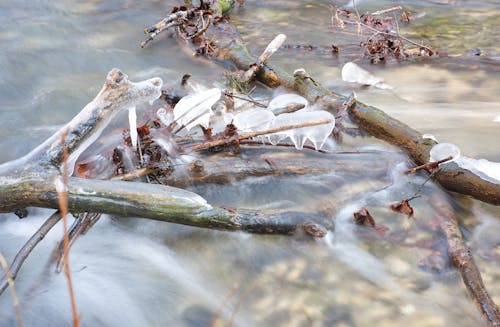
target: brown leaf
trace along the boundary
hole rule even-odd
[[[414,212],[413,208],[411,206],[408,199],[405,199],[398,203],[392,204],[390,205],[390,209],[398,213],[405,214],[409,217],[407,218],[413,218]]]
[[[375,221],[373,217],[371,215],[366,208],[363,207],[358,211],[353,214],[355,223],[358,225],[361,225],[373,227],[375,226]]]

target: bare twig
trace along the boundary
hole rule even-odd
[[[435,51],[429,47],[422,44],[423,43],[418,43],[402,35],[397,33],[385,32],[378,30],[377,29],[365,24],[360,21],[354,22],[348,21],[344,21],[344,23],[355,25],[362,26],[378,34],[385,35],[402,39],[407,42],[417,46],[421,48],[426,49],[430,53],[434,53]]]
[[[409,174],[414,173],[420,170],[424,169],[430,173],[436,169],[439,165],[440,164],[448,161],[452,159],[452,157],[451,156],[435,162],[429,162],[422,165],[417,166],[409,169],[404,172],[405,174]]]
[[[141,48],[144,48],[149,42],[153,41],[158,34],[171,27],[178,26],[182,24],[182,20],[184,20],[194,12],[193,8],[185,11],[178,11],[169,15],[157,23],[151,26],[144,29],[144,33],[149,35],[147,39],[141,43]]]
[[[207,149],[213,147],[226,145],[232,142],[251,138],[263,135],[275,133],[283,131],[288,130],[299,128],[319,125],[326,124],[331,120],[325,119],[320,120],[288,125],[272,128],[266,130],[246,133],[239,134],[233,138],[217,140],[205,142],[191,147],[189,148],[193,151],[197,151]]]
[[[248,83],[255,75],[265,64],[270,57],[279,49],[286,39],[286,35],[282,34],[279,34],[271,41],[263,52],[258,58],[254,65],[251,65],[249,69],[244,73],[241,79],[241,83]]]
[[[13,305],[16,318],[18,327],[22,327],[23,325],[19,307],[19,302],[16,291],[14,283],[14,280],[10,272],[7,262],[2,254],[0,252],[0,264],[5,273],[5,275],[7,279],[8,286],[10,290],[12,298]]]
[[[73,327],[80,327],[79,318],[76,306],[76,302],[74,292],[71,275],[69,257],[69,240],[67,224],[68,204],[67,188],[68,182],[68,172],[67,161],[68,155],[66,147],[63,147],[62,160],[62,181],[56,177],[56,186],[59,203],[59,210],[60,210],[63,222],[63,231],[64,239],[63,237],[64,256],[63,254],[64,262],[64,269],[67,280],[73,318]],[[68,131],[66,131],[61,134],[61,144],[64,144],[64,139],[66,136]]]
[[[387,9],[376,11],[370,14],[375,15],[380,15],[395,11],[402,10],[404,9],[400,6],[395,6]]]
[[[16,276],[23,264],[26,259],[36,246],[59,221],[61,219],[61,215],[59,211],[57,211],[48,218],[41,226],[30,238],[20,250],[19,250],[9,268],[12,279],[15,280]],[[0,294],[2,294],[9,285],[4,277],[0,282]]]

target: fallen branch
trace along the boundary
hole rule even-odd
[[[448,253],[450,260],[453,265],[460,273],[469,295],[487,322],[489,326],[496,327],[500,326],[500,308],[493,302],[486,289],[482,279],[481,274],[476,264],[469,248],[464,241],[463,236],[458,225],[457,218],[453,213],[452,209],[445,203],[439,202],[433,204],[440,216],[440,227],[447,240],[448,249]]]

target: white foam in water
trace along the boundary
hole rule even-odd
[[[353,269],[366,279],[377,285],[385,287],[390,287],[394,284],[390,275],[383,265],[381,261],[363,249],[350,242],[344,240],[337,242],[332,232],[328,232],[324,239],[328,247],[335,253],[335,257],[337,258]]]
[[[143,235],[135,229],[130,229],[103,216],[93,228],[75,242],[70,251],[70,259],[74,289],[78,312],[83,326],[178,326],[182,324],[179,313],[187,306],[200,304],[214,311],[218,310],[219,302],[213,301],[224,294],[193,271],[174,253],[162,242],[154,240],[148,235]],[[72,316],[69,302],[67,281],[63,273],[54,273],[53,266],[46,266],[56,243],[60,240],[62,233],[61,221],[50,232],[34,251],[21,270],[16,281],[16,288],[19,299],[21,315],[25,326],[72,326]],[[9,261],[27,239],[54,210],[37,210],[37,214],[30,213],[30,217],[22,220],[2,214],[0,239],[8,242],[3,244],[2,251]],[[12,300],[8,291],[0,299],[0,306],[2,313],[2,326],[15,326],[12,307]]]

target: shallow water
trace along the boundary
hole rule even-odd
[[[367,146],[389,152],[376,158],[379,165],[387,167],[384,173],[351,174],[341,169],[329,175],[250,179],[228,185],[213,185],[191,188],[212,203],[251,208],[294,208],[328,213],[336,228],[323,239],[313,240],[304,237],[265,236],[203,230],[141,219],[105,217],[72,247],[71,260],[78,309],[84,326],[208,326],[215,316],[239,326],[469,326],[483,323],[457,274],[452,271],[438,274],[419,269],[419,262],[433,252],[423,245],[440,236],[432,227],[435,201],[449,202],[455,208],[492,297],[500,303],[499,230],[500,209],[474,201],[452,199],[430,183],[424,189],[424,197],[414,200],[415,221],[389,212],[386,205],[412,195],[425,179],[421,177],[402,177],[397,172],[404,169],[405,158],[376,140],[347,140],[342,149]],[[187,73],[206,84],[222,78],[220,67],[183,54],[173,39],[163,36],[144,50],[139,48],[143,28],[161,18],[175,1],[134,2],[120,1],[53,2],[49,1],[0,3],[0,93],[1,105],[0,162],[14,159],[27,152],[75,115],[98,92],[108,71],[115,66],[125,71],[133,81],[159,76],[168,84]],[[380,108],[422,132],[434,134],[440,141],[456,143],[466,155],[500,161],[499,122],[493,121],[500,113],[499,32],[490,22],[499,20],[500,10],[495,1],[454,1],[451,6],[424,1],[403,2],[415,11],[427,14],[405,30],[415,39],[422,35],[433,46],[454,56],[479,47],[491,58],[447,58],[372,66],[359,62],[395,88],[392,92],[352,86],[340,80],[340,64],[354,59],[310,51],[282,50],[271,61],[291,71],[302,66],[319,81],[345,95],[354,88],[360,100]],[[275,34],[286,33],[288,44],[343,45],[347,36],[332,32],[329,1],[246,1],[245,7],[234,11],[232,18],[257,54]],[[35,250],[19,274],[16,284],[20,300],[21,313],[26,326],[67,326],[72,322],[65,278],[48,265],[54,244],[59,240],[62,226],[57,226]],[[12,214],[0,214],[0,251],[9,260],[52,211],[30,208],[30,218],[19,220]],[[352,213],[365,205],[380,224],[389,228],[385,238],[352,225]],[[9,292],[0,297],[1,326],[15,326]],[[359,10],[395,5],[395,1],[357,2]],[[439,17],[439,37],[423,27]],[[460,35],[445,26],[456,26],[463,31]]]

